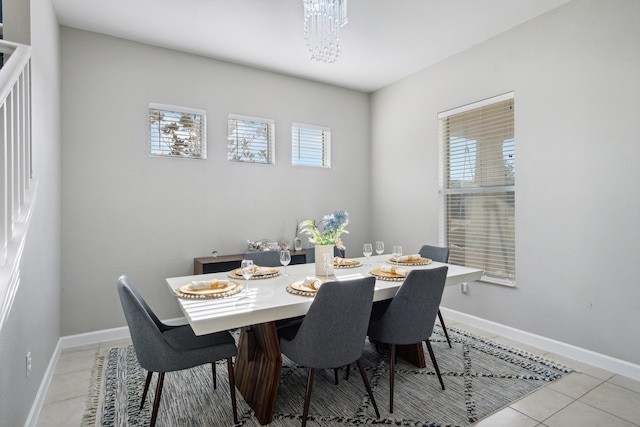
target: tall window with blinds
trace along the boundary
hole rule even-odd
[[[516,275],[515,256],[515,147],[514,124],[514,97],[513,92],[438,114],[442,158],[441,165],[441,192],[443,212],[441,229],[445,240],[450,249],[449,263],[484,269],[483,281],[515,286]]]
[[[206,110],[153,103],[149,103],[149,152],[151,156],[188,158],[195,159],[206,159]]]
[[[228,117],[228,161],[273,164],[274,162],[274,144],[275,124],[274,120],[230,114]]]
[[[318,126],[295,123],[292,124],[292,165],[309,166],[327,168],[331,168],[330,155],[331,132],[329,128]]]

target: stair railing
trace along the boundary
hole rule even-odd
[[[2,57],[2,66],[0,70],[0,303],[2,304],[0,312],[0,330],[10,309],[20,281],[20,263],[31,216],[34,194],[32,181],[31,82],[31,47],[0,39],[0,53]]]

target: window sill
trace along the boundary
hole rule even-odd
[[[495,278],[484,276],[478,281],[481,282],[497,285],[514,288],[516,287],[516,282],[503,279]]]

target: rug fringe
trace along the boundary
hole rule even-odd
[[[102,400],[101,395],[102,395],[101,391],[103,387],[104,368],[104,364],[106,357],[106,353],[97,356],[94,362],[91,373],[91,379],[85,405],[85,411],[82,418],[81,427],[94,427],[97,425],[98,411]]]

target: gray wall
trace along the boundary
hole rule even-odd
[[[4,40],[27,45],[31,45],[31,24],[30,20],[31,14],[31,1],[7,0],[2,0],[2,18]]]
[[[369,116],[370,96],[366,94],[69,28],[62,27],[62,189],[62,335],[70,335],[126,325],[114,287],[118,275],[127,273],[163,319],[182,315],[164,280],[168,277],[192,274],[194,257],[208,256],[213,249],[225,254],[245,251],[247,239],[271,238],[292,241],[297,219],[318,218],[340,208],[350,212],[349,234],[344,238],[348,253],[358,255],[369,230]],[[148,102],[155,102],[206,109],[208,118],[208,160],[150,158],[148,154]],[[227,162],[227,113],[233,113],[274,119],[276,124],[276,153],[275,166]],[[332,169],[292,167],[291,163],[291,122],[325,125],[332,129]],[[242,194],[252,193],[248,201]]]
[[[640,49],[638,43],[640,39],[640,1],[624,0],[612,2],[579,0],[566,5],[375,93],[372,99],[372,161],[374,192],[391,191],[395,180],[420,180],[420,187],[401,189],[409,202],[400,210],[378,198],[372,197],[373,229],[386,230],[382,238],[416,249],[423,243],[438,243],[438,112],[513,90],[515,94],[516,171],[517,288],[474,283],[468,296],[447,288],[442,306],[637,364],[640,363],[640,343],[634,331],[640,319],[640,293],[635,268],[640,250],[640,199],[637,192],[640,179]]]
[[[25,19],[31,20],[32,70],[32,131],[34,183],[37,188],[35,206],[20,266],[21,276],[20,284],[10,313],[0,332],[0,426],[16,426],[24,424],[60,336],[60,155],[60,116],[59,53],[58,24],[49,0],[31,0],[31,15]],[[26,378],[25,359],[28,351],[32,354],[32,373]],[[4,19],[21,22],[23,15],[16,17],[5,11]],[[14,40],[10,31],[5,33],[5,39]]]

